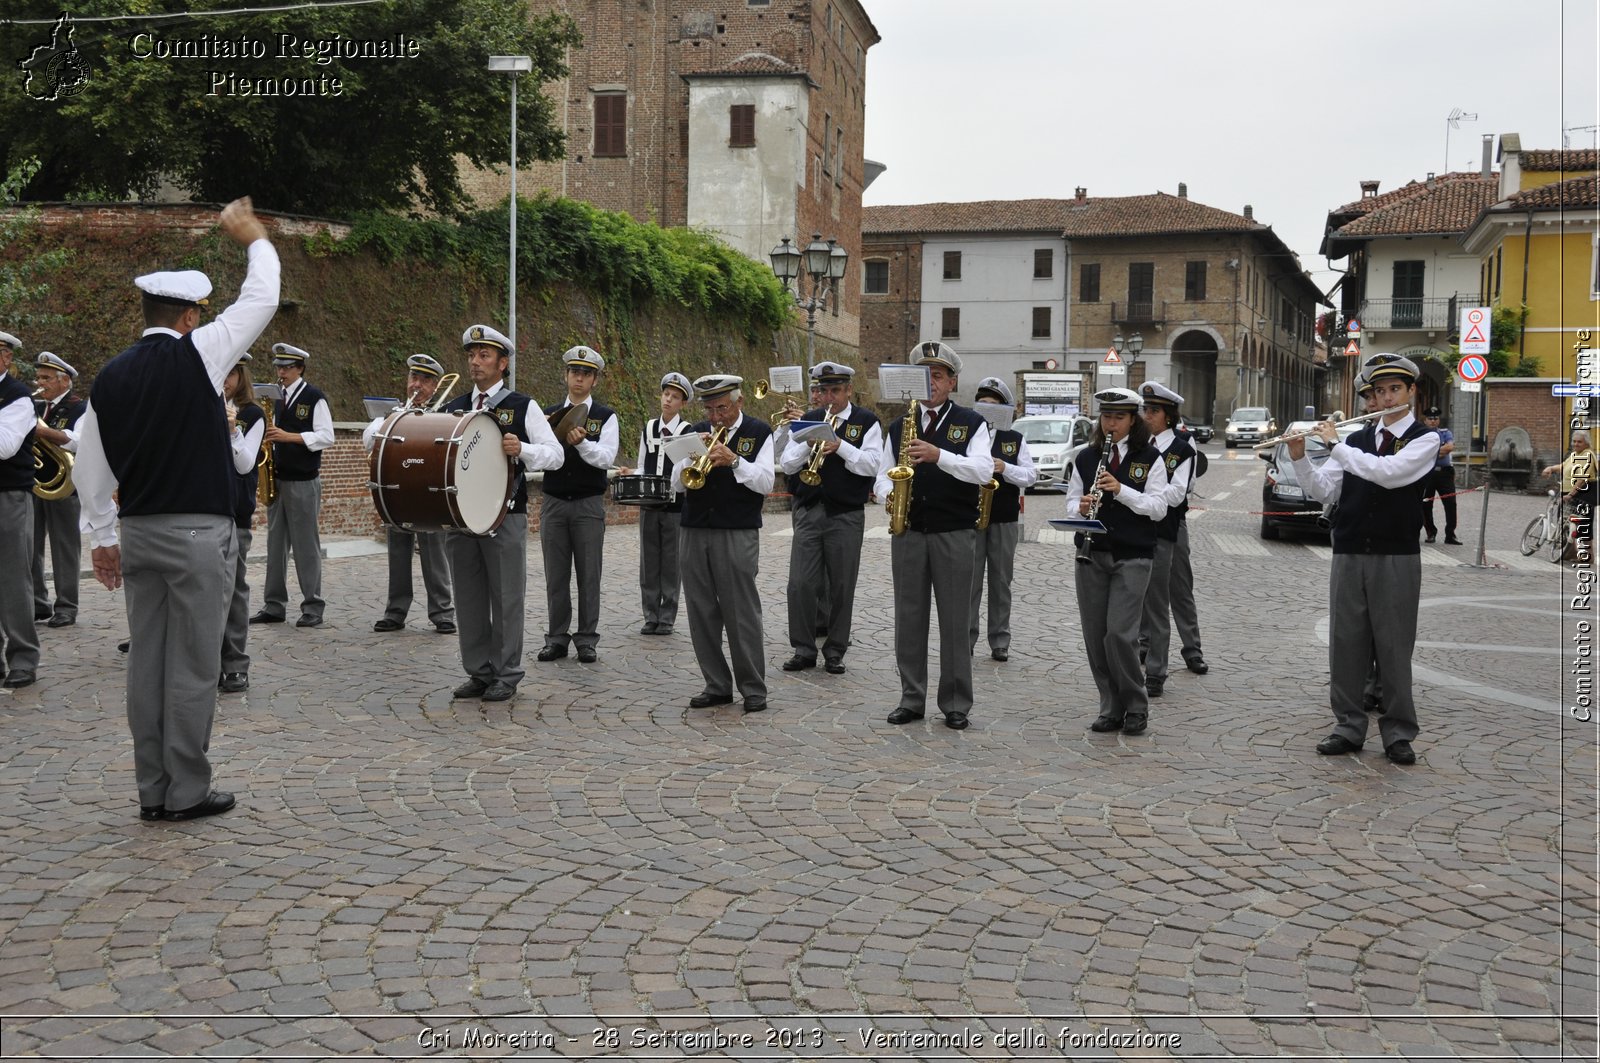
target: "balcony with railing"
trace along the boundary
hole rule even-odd
[[[1454,331],[1458,317],[1457,307],[1459,295],[1446,298],[1410,298],[1375,300],[1367,300],[1362,306],[1359,318],[1364,330],[1374,331],[1411,330]]]
[[[1119,302],[1112,301],[1111,306],[1111,318],[1113,323],[1121,325],[1141,325],[1162,324],[1166,322],[1166,303],[1147,301]]]

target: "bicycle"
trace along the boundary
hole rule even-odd
[[[1552,563],[1559,563],[1564,557],[1575,534],[1575,527],[1566,519],[1564,499],[1556,490],[1549,490],[1549,501],[1545,510],[1529,522],[1522,535],[1520,549],[1523,556],[1530,556],[1543,549]]]

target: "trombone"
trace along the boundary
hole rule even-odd
[[[1343,411],[1335,411],[1327,420],[1335,421],[1334,428],[1338,428],[1371,421],[1399,412],[1407,407],[1397,407],[1392,409],[1372,411],[1356,417],[1339,420],[1343,415]],[[1308,438],[1315,434],[1315,428],[1286,433],[1253,445],[1252,450],[1259,451],[1269,448],[1286,441]]]
[[[803,416],[805,410],[786,392],[784,396],[784,404],[782,408],[766,418],[770,423],[780,420],[785,423],[791,422]],[[767,378],[761,378],[756,381],[752,388],[752,398],[758,402],[764,399],[772,392]]]

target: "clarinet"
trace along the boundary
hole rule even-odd
[[[1100,460],[1093,477],[1093,486],[1089,493],[1090,505],[1086,519],[1096,520],[1103,496],[1103,492],[1098,483],[1101,476],[1107,469],[1111,450],[1116,444],[1108,440],[1105,445]],[[1091,544],[1094,533],[1086,531],[1081,533],[1075,559],[1080,563],[1088,563],[1091,559]]]

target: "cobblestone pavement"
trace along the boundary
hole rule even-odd
[[[1576,573],[1515,554],[1515,537],[1541,500],[1494,494],[1487,527],[1494,570],[1459,567],[1473,549],[1426,547],[1417,690],[1423,727],[1416,767],[1391,766],[1373,743],[1359,757],[1319,758],[1312,747],[1327,730],[1326,543],[1258,540],[1260,464],[1217,453],[1193,527],[1208,676],[1175,672],[1144,737],[1088,733],[1094,701],[1076,619],[1070,553],[1041,524],[1060,501],[1033,495],[1018,563],[1012,660],[975,660],[978,703],[970,731],[883,722],[896,700],[886,536],[872,513],[847,674],[782,673],[788,518],[769,516],[761,557],[772,712],[687,709],[700,684],[683,621],[673,638],[640,638],[635,530],[609,531],[599,663],[533,663],[543,619],[539,549],[529,549],[528,680],[509,706],[449,700],[460,675],[454,639],[435,635],[416,611],[403,634],[374,635],[385,583],[381,554],[329,560],[327,626],[254,628],[252,690],[221,700],[213,749],[219,786],[239,792],[237,810],[185,824],[140,824],[122,705],[121,602],[90,583],[77,627],[46,631],[40,684],[1,697],[0,1022],[5,1057],[415,1058],[741,1058],[1271,1057],[1594,1058],[1596,985],[1596,730],[1572,717]],[[1464,500],[1462,534],[1475,544],[1480,495]]]

